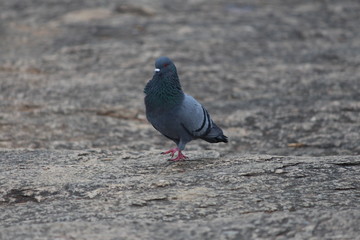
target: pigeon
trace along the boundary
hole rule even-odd
[[[191,96],[183,92],[178,76],[176,67],[172,61],[167,57],[161,57],[156,60],[154,74],[151,80],[149,80],[144,89],[145,96],[144,100],[145,104],[147,120],[151,123],[153,127],[163,135],[176,143],[177,147],[161,153],[164,154],[170,154],[172,158],[177,151],[177,156],[169,161],[178,161],[188,159],[182,152],[185,148],[186,144],[191,141],[197,139],[201,139],[211,143],[223,142],[227,144],[228,140],[221,129],[214,123],[206,109],[196,100]]]

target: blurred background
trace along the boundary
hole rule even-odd
[[[172,142],[161,136],[146,120],[144,112],[143,89],[147,81],[152,77],[155,59],[164,55],[169,57],[175,62],[184,90],[199,100],[208,110],[231,141],[227,144],[213,144],[197,141],[187,144],[187,150],[213,149],[223,153],[259,153],[283,155],[355,155],[360,153],[360,2],[356,0],[331,1],[267,0],[236,1],[224,0],[189,0],[185,1],[147,0],[118,1],[102,0],[0,0],[0,148],[61,149],[87,149],[92,148],[141,151],[146,150],[162,150],[173,146]]]

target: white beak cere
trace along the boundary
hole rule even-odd
[[[160,69],[156,68],[155,69],[154,71],[156,72],[160,72]]]

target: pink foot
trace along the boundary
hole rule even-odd
[[[184,156],[180,150],[178,152],[178,156],[176,158],[168,160],[171,161],[181,161],[186,159],[189,158],[185,156],[185,154]]]
[[[178,148],[175,148],[171,149],[165,152],[160,153],[163,154],[169,154],[170,152],[171,156],[172,157],[173,157],[175,153],[179,151],[179,149]]]
[[[178,152],[178,156],[176,158],[170,159],[168,160],[171,161],[179,161],[187,159],[189,157],[187,157],[184,155],[183,155],[181,151],[176,147],[176,148],[171,149],[165,152],[160,153],[163,154],[171,154],[171,157],[174,157],[174,155],[177,151]]]

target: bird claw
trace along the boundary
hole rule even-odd
[[[169,150],[165,152],[160,153],[164,155],[165,154],[171,154],[171,157],[173,157],[175,153],[179,151],[179,149],[178,148],[174,148]]]
[[[177,157],[173,159],[169,159],[169,161],[174,161],[172,162],[181,161],[188,159],[188,157],[182,154],[180,150],[179,153]]]
[[[176,158],[172,158],[168,160],[171,161],[179,161],[184,160],[189,158],[182,154],[182,153],[178,148],[174,148],[172,149],[171,149],[165,152],[160,153],[163,154],[171,154],[171,157],[174,157],[174,155],[177,151],[178,152],[178,156]]]

